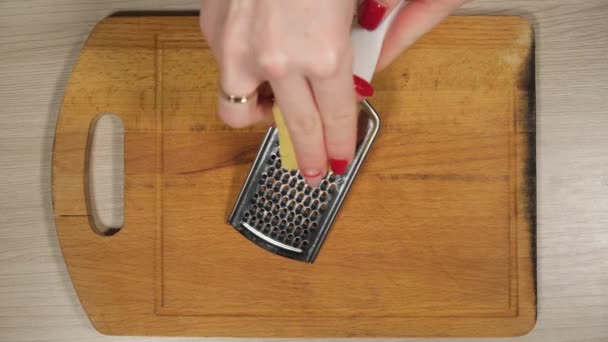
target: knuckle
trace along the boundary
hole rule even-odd
[[[321,78],[329,78],[333,76],[338,72],[340,64],[340,58],[341,54],[339,50],[335,48],[327,48],[319,55],[312,60],[316,61],[312,64],[312,71],[315,76]]]
[[[262,71],[266,74],[272,79],[280,79],[284,77],[287,73],[287,59],[286,54],[282,51],[278,49],[267,49],[261,53],[258,58],[258,62]]]

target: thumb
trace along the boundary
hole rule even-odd
[[[434,1],[424,0],[413,0],[405,4],[396,15],[394,20],[386,33],[382,49],[377,66],[377,71],[381,70],[388,65],[402,53],[406,49],[421,37],[446,18],[452,12],[462,5],[467,0],[438,0]]]
[[[362,27],[368,30],[375,30],[380,24],[383,20],[402,0],[365,0],[360,3],[358,14],[358,24]]]

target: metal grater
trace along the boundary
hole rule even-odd
[[[248,239],[271,252],[285,257],[310,263],[314,261],[349,190],[359,169],[371,146],[378,132],[380,123],[377,113],[367,101],[362,101],[359,107],[363,125],[354,159],[343,176],[339,176],[330,172],[315,189],[305,184],[304,177],[294,170],[290,171],[282,168],[280,155],[277,128],[269,128],[229,218],[228,223]]]

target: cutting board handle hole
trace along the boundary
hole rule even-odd
[[[91,226],[94,232],[103,236],[111,236],[120,231],[124,223],[124,127],[121,117],[111,113],[101,113],[92,121],[89,131],[86,166],[86,181],[87,201]]]

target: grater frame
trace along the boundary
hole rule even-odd
[[[359,170],[373,143],[380,128],[380,117],[367,100],[359,102],[359,114],[367,114],[366,128],[362,138],[358,143],[354,158],[342,176],[335,175],[330,171],[323,179],[321,184],[314,189],[305,185],[301,187],[304,181],[298,171],[291,171],[281,168],[277,128],[273,127],[268,129],[227,221],[234,228],[250,241],[272,253],[292,259],[310,263],[314,262],[353,183]],[[307,216],[297,213],[297,207],[308,212]],[[309,224],[294,224],[298,219]],[[315,192],[319,198],[312,199]],[[303,206],[309,198],[309,205]],[[316,200],[317,206],[311,206]],[[311,215],[317,213],[314,220]],[[301,233],[296,234],[299,228]],[[282,191],[286,188],[288,193]],[[320,199],[325,195],[325,200]],[[325,205],[325,210],[320,209]]]

